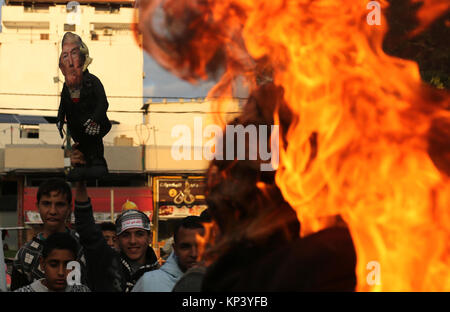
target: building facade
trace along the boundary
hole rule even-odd
[[[135,124],[143,122],[141,113],[143,88],[143,52],[133,33],[135,9],[133,1],[98,0],[90,1],[79,0],[77,6],[70,5],[68,1],[24,1],[8,0],[2,8],[2,30],[0,34],[0,113],[11,113],[31,115],[42,115],[52,111],[55,116],[58,108],[64,79],[58,65],[62,38],[65,32],[70,31],[79,35],[89,48],[89,53],[93,60],[88,70],[98,77],[103,83],[109,102],[109,117],[123,124]]]

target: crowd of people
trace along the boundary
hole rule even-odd
[[[20,248],[13,263],[11,291],[22,292],[87,292],[180,292],[227,291],[354,290],[356,279],[354,271],[356,258],[351,238],[345,226],[334,227],[302,239],[298,236],[300,223],[277,189],[266,189],[265,193],[248,186],[254,177],[238,166],[224,175],[219,173],[225,169],[220,162],[212,162],[208,173],[207,210],[200,216],[190,216],[180,220],[174,230],[172,250],[166,260],[158,259],[150,244],[152,240],[151,223],[147,215],[136,208],[123,210],[114,223],[95,224],[91,200],[84,181],[74,182],[74,209],[75,223],[72,229],[69,222],[72,211],[72,189],[63,178],[51,178],[40,184],[36,197],[36,204],[43,222],[43,230]],[[71,157],[72,165],[83,161],[83,154],[74,146]],[[261,205],[262,196],[270,196],[271,200]],[[76,267],[69,265],[75,261],[80,265]],[[245,201],[250,197],[255,198],[254,202]],[[73,275],[75,267],[80,271]]]
[[[76,182],[75,187],[75,230],[71,229],[68,221],[71,213],[72,193],[70,186],[64,179],[53,178],[43,182],[38,189],[36,203],[43,222],[43,230],[20,248],[13,263],[11,291],[24,292],[50,292],[54,291],[77,292],[93,291],[120,292],[140,291],[151,292],[171,291],[182,275],[189,269],[198,265],[196,236],[204,233],[203,218],[196,216],[190,216],[181,220],[175,229],[173,249],[169,257],[161,266],[153,249],[150,245],[152,237],[149,217],[138,209],[125,210],[118,216],[115,224],[109,223],[95,224],[92,205],[84,182]],[[77,260],[80,269],[79,280],[72,283],[68,274],[74,269],[67,264]]]

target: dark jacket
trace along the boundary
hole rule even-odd
[[[42,256],[43,244],[44,238],[39,233],[18,250],[13,264],[13,268],[11,278],[11,289],[12,291],[31,284],[33,281],[41,279],[45,277],[45,273],[40,268],[40,259]],[[77,260],[80,264],[82,276],[82,284],[86,283],[86,272],[84,252],[82,246],[79,245]],[[78,234],[73,230],[67,228],[67,231],[79,242],[80,239]]]
[[[236,292],[249,291],[255,292],[300,291],[354,291],[356,286],[355,268],[356,264],[356,255],[352,239],[349,232],[346,228],[330,228],[303,238],[284,243],[280,240],[275,240],[261,244],[249,242],[236,243],[233,247],[208,268],[202,283],[202,291]]]
[[[69,90],[65,82],[62,90],[60,104],[58,112],[58,123],[62,125],[66,119],[70,133],[76,142],[81,142],[85,137],[92,138],[84,133],[85,129],[83,125],[89,118],[100,125],[100,132],[99,137],[101,138],[107,134],[111,128],[111,123],[108,118],[106,113],[109,106],[103,86],[100,80],[86,69],[83,73],[82,85],[80,93],[80,98],[78,103],[73,103]]]
[[[93,291],[122,292],[130,292],[139,278],[146,272],[159,268],[157,258],[152,248],[148,246],[146,257],[146,264],[140,267],[137,271],[132,274],[131,266],[127,257],[122,253],[117,252],[109,246],[103,236],[100,228],[96,225],[94,220],[92,206],[89,199],[88,203],[82,203],[75,201],[75,216],[77,232],[80,234],[80,241],[85,251],[87,267],[88,286]]]
[[[201,292],[202,286],[202,282],[204,278],[207,268],[203,266],[195,267],[188,270],[184,274],[177,282],[173,288],[171,292]]]

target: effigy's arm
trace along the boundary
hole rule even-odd
[[[103,136],[107,134],[111,128],[111,124],[106,114],[109,106],[104,88],[100,80],[96,76],[93,80],[93,89],[95,96],[96,101],[94,110],[93,121],[99,125],[100,125],[100,135]]]
[[[59,108],[58,110],[57,121],[56,125],[59,131],[61,138],[64,138],[63,127],[65,120],[65,110],[64,110],[62,94],[61,93],[61,98]]]

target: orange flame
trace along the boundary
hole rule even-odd
[[[275,82],[284,86],[286,102],[300,119],[288,131],[289,145],[280,147],[281,164],[277,174],[277,182],[283,194],[297,212],[304,234],[315,232],[328,225],[321,222],[339,213],[348,224],[354,241],[358,260],[357,266],[358,290],[408,291],[413,290],[450,290],[449,217],[450,198],[449,178],[438,171],[428,155],[428,132],[434,119],[441,117],[449,121],[450,113],[431,106],[425,98],[417,64],[388,56],[382,50],[382,41],[386,28],[384,19],[381,27],[367,25],[365,18],[366,13],[358,1],[339,3],[332,1],[317,1],[306,6],[293,4],[263,29],[254,30],[260,21],[268,18],[269,11],[258,9],[246,28],[245,38],[250,51],[255,57],[267,54],[275,55],[274,62],[282,60],[285,70],[275,72]],[[309,139],[313,133],[317,134],[317,150],[315,158],[311,161],[311,147]],[[374,263],[378,266],[373,280],[367,265]],[[280,35],[287,27],[291,28],[288,36]],[[273,47],[280,47],[280,53],[274,53]],[[258,37],[254,33],[265,34]]]
[[[203,236],[196,232],[197,253],[197,262],[199,263],[203,263],[204,259],[205,250],[207,249],[208,244],[210,244],[214,239],[214,222],[202,222],[202,226],[203,225],[205,230],[203,234]]]
[[[177,10],[187,7],[194,16],[184,31],[174,21],[171,27],[178,27],[164,45],[158,45],[155,34],[144,30],[149,21],[140,24],[146,50],[163,64],[181,77],[192,80],[207,77],[206,67],[221,54],[225,72],[212,94],[230,95],[230,86],[234,78],[239,75],[247,77],[251,88],[255,87],[255,60],[266,59],[273,69],[273,81],[284,88],[284,100],[296,118],[286,133],[287,146],[280,139],[280,163],[275,180],[285,198],[295,210],[302,225],[302,236],[330,226],[335,215],[340,215],[348,224],[357,252],[357,291],[450,291],[450,149],[450,111],[450,95],[444,91],[431,90],[421,81],[417,63],[385,55],[382,49],[382,41],[387,29],[387,21],[381,15],[381,25],[368,25],[366,17],[369,12],[364,1],[306,0],[225,0],[219,1],[181,1]],[[427,0],[418,13],[421,24],[419,31],[450,6],[448,0]],[[177,1],[151,1],[153,7],[175,8]],[[173,34],[190,34],[190,39],[181,47]],[[176,47],[188,49],[186,53],[177,52]],[[140,17],[154,15],[143,10]],[[277,121],[279,106],[273,113]],[[315,137],[315,146],[311,142],[311,137]],[[379,1],[386,8],[386,1]]]

